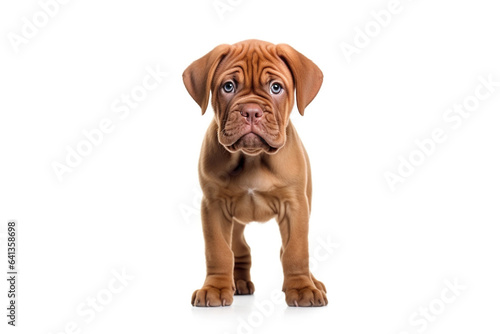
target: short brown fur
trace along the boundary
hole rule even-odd
[[[221,45],[190,65],[183,74],[184,83],[189,93],[205,113],[212,91],[212,104],[215,114],[205,136],[201,151],[199,166],[199,176],[203,195],[201,212],[206,254],[207,274],[202,288],[194,292],[191,301],[194,306],[227,306],[232,304],[234,294],[253,294],[254,288],[250,275],[251,259],[250,251],[243,234],[246,224],[253,221],[264,222],[273,218],[277,220],[282,238],[281,258],[284,275],[283,289],[289,306],[324,306],[328,303],[324,284],[314,278],[309,270],[308,231],[312,190],[309,158],[299,137],[289,118],[296,97],[298,110],[302,115],[307,105],[314,99],[322,84],[322,72],[314,63],[288,45],[282,44],[277,45],[257,40],[249,40],[232,45]]]

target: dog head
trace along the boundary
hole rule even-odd
[[[314,98],[321,87],[323,76],[321,70],[310,60],[285,43],[276,45],[270,43],[256,40],[249,40],[232,45],[220,45],[201,58],[193,62],[183,73],[183,81],[192,98],[199,104],[204,114],[208,105],[210,95],[212,91],[212,103],[218,128],[218,142],[232,153],[240,151],[249,155],[256,155],[264,152],[270,154],[276,153],[286,143],[286,129],[294,102],[294,90],[296,93],[297,107],[302,116],[306,107]]]

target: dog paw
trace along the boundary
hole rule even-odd
[[[229,306],[232,304],[234,291],[232,287],[224,288],[218,288],[211,286],[205,286],[200,289],[195,291],[192,296],[191,303],[193,306],[200,307],[206,307]]]
[[[235,292],[236,295],[251,295],[254,293],[255,289],[254,285],[250,280],[246,280],[240,279],[239,280],[235,280],[236,291]]]
[[[326,294],[327,292],[325,285],[320,281],[315,278],[315,277],[311,275],[312,280],[316,288],[320,290]]]
[[[300,289],[293,289],[295,288],[285,290],[285,296],[286,302],[288,306],[303,307],[312,307],[327,306],[328,302],[325,292],[313,286],[309,287],[305,287]]]

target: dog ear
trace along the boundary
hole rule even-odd
[[[210,92],[212,80],[216,69],[222,59],[229,51],[231,45],[224,44],[216,47],[210,52],[201,58],[193,62],[183,73],[183,81],[186,88],[191,96],[199,105],[202,111],[202,116],[205,112],[209,102]]]
[[[304,115],[304,110],[307,106],[316,96],[322,84],[323,78],[323,74],[319,67],[306,57],[287,44],[278,44],[276,49],[278,56],[283,59],[291,71],[293,76],[296,93],[297,107],[301,115]]]

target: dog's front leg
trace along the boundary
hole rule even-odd
[[[286,301],[289,306],[324,306],[328,303],[324,289],[316,285],[314,279],[309,270],[308,239],[309,207],[307,199],[304,195],[285,203],[282,207],[283,212],[279,215],[278,222],[282,239],[281,259],[284,275],[283,289]]]
[[[231,240],[233,224],[231,218],[224,214],[221,201],[209,200],[203,197],[201,212],[204,238],[205,240],[205,249],[207,273],[203,287],[193,293],[191,304],[194,306],[228,306],[232,304],[235,289],[233,277],[234,257],[231,247]]]

